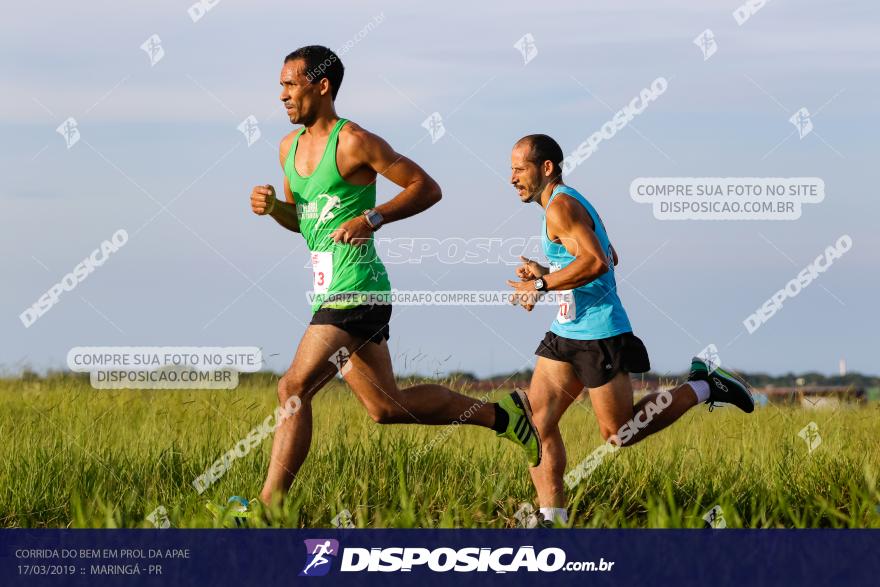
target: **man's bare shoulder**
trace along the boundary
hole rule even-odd
[[[339,146],[348,154],[361,154],[370,153],[387,146],[387,143],[379,136],[365,129],[353,121],[349,121],[340,131],[339,137]]]
[[[592,228],[592,220],[585,208],[572,197],[565,194],[558,194],[546,211],[546,216],[548,224],[555,227],[567,227],[576,222],[581,222],[585,223]]]
[[[281,140],[279,152],[280,160],[282,167],[285,163],[294,139],[301,129],[301,127],[295,129],[289,133]]]

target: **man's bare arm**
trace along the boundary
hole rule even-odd
[[[403,219],[419,213],[430,207],[441,199],[441,191],[439,185],[420,167],[409,159],[395,152],[388,143],[376,135],[353,125],[346,139],[344,149],[347,156],[359,166],[365,166],[404,189],[390,200],[376,208],[383,217],[383,224]],[[362,215],[342,224],[329,235],[334,241],[349,244],[360,244],[372,237],[373,230]]]
[[[278,200],[273,186],[268,184],[254,187],[251,196],[252,211],[259,215],[269,215],[283,227],[294,232],[300,232],[299,224],[293,195],[287,178],[285,175],[284,184],[285,200]],[[293,132],[282,140],[279,153],[281,165],[283,170],[287,155],[291,146]]]
[[[273,207],[270,212],[271,217],[282,226],[294,232],[300,232],[298,218],[292,192],[287,178],[285,176],[284,183],[285,201],[276,200]]]
[[[357,135],[364,162],[376,172],[403,189],[389,201],[377,207],[384,219],[384,223],[394,222],[420,213],[438,202],[442,196],[440,186],[421,167],[407,157],[399,154],[382,138],[363,130],[358,130]]]
[[[557,198],[546,212],[548,233],[557,237],[566,249],[576,259],[563,269],[548,274],[543,277],[548,290],[568,290],[581,286],[594,280],[610,270],[609,264],[593,229],[591,218],[583,206],[566,196]]]

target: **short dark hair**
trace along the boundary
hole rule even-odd
[[[329,48],[318,45],[312,45],[299,48],[285,57],[284,63],[302,58],[307,68],[305,74],[311,84],[315,83],[326,77],[331,85],[331,96],[335,100],[342,82],[344,74],[344,67],[338,55]]]
[[[530,161],[540,166],[547,160],[551,161],[554,166],[554,170],[557,175],[561,175],[562,171],[562,164],[564,157],[563,152],[559,144],[551,137],[545,134],[532,134],[524,137],[518,141],[518,144],[527,144],[531,146]]]

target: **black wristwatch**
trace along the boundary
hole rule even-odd
[[[374,231],[378,230],[384,222],[384,218],[380,212],[374,208],[363,211],[363,215],[369,227]]]
[[[536,291],[546,292],[547,290],[547,285],[543,278],[537,278],[534,282],[534,286]]]

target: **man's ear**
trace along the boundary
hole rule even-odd
[[[328,78],[324,77],[319,82],[321,95],[327,94],[331,92],[331,88],[330,83]]]
[[[554,166],[552,162],[547,160],[542,163],[542,170],[545,177],[551,177],[553,174],[553,170]]]

